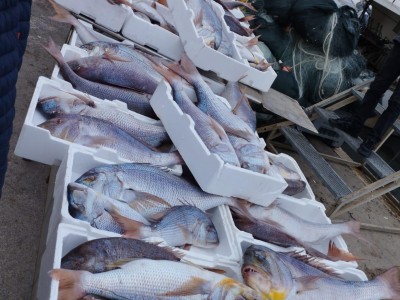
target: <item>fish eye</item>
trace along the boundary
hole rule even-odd
[[[56,121],[57,124],[61,124],[62,122],[63,121],[59,118],[57,118]]]
[[[206,228],[206,231],[209,232],[213,232],[214,230],[212,226],[210,225],[209,224]]]

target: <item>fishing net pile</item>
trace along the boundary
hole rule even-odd
[[[252,4],[258,9],[258,13],[252,25],[260,39],[270,50],[265,52],[268,60],[272,62],[278,76],[274,83],[274,88],[298,100],[304,107],[318,102],[353,86],[353,80],[358,77],[361,72],[365,67],[365,60],[356,49],[360,32],[360,26],[352,0],[256,0]]]

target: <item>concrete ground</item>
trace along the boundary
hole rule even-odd
[[[17,87],[16,115],[9,157],[9,167],[0,205],[0,299],[30,299],[37,259],[39,244],[42,228],[50,167],[42,164],[23,160],[13,154],[15,147],[38,77],[43,76],[49,77],[55,62],[45,51],[42,47],[51,36],[59,46],[65,41],[69,28],[64,24],[58,24],[46,18],[53,13],[46,0],[33,0],[33,6],[31,24],[31,31],[26,52]],[[361,268],[366,271],[369,276],[373,276],[390,267],[397,264],[400,259],[400,235],[395,235],[367,232],[362,233],[371,243],[358,242],[351,238],[346,238],[351,251],[364,260],[360,262]],[[346,219],[354,218],[361,221],[381,225],[399,227],[399,220],[381,201],[375,201],[357,209],[341,218]],[[335,202],[329,192],[305,166],[295,153],[289,152],[298,161],[318,198],[330,209]],[[335,169],[348,181],[350,188],[358,188],[366,184],[355,175],[353,171],[336,164]],[[331,151],[325,147],[323,151]]]

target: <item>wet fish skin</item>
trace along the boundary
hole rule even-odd
[[[92,227],[113,232],[123,234],[123,229],[113,218],[108,211],[112,208],[117,208],[120,214],[127,218],[132,219],[150,226],[148,221],[136,211],[127,204],[106,196],[83,185],[75,183],[70,183],[67,188],[67,196],[69,204],[69,211],[72,217],[84,221],[89,222]]]
[[[238,206],[236,198],[224,197],[206,193],[199,188],[183,178],[171,174],[157,167],[141,164],[120,164],[118,165],[109,165],[96,167],[88,171],[75,181],[77,182],[86,185],[98,191],[113,198],[128,202],[134,202],[135,198],[134,191],[138,191],[155,195],[155,196],[168,202],[171,206],[182,205],[182,203],[195,206],[204,211],[220,205],[224,205]],[[141,212],[144,217],[151,217],[154,212],[150,211],[147,215],[143,212]],[[161,210],[156,210],[157,214]]]
[[[151,237],[160,237],[170,246],[177,246],[192,245],[203,248],[213,248],[218,246],[219,240],[217,231],[210,217],[201,210],[193,206],[185,205],[174,206],[163,213],[159,220],[147,225],[134,222],[118,215],[117,218],[118,222],[122,223],[122,226],[126,225],[127,230],[124,232],[125,236],[130,237],[143,239]]]
[[[76,60],[68,61],[68,64],[75,73],[81,77],[88,80],[105,84],[117,86],[130,89],[149,94],[153,94],[157,87],[158,83],[157,79],[147,73],[142,69],[138,68],[134,62],[126,61],[121,61],[110,59],[105,59],[99,56],[90,56],[77,59]]]
[[[259,245],[252,245],[246,249],[243,257],[242,274],[245,283],[262,294],[264,298],[273,300],[286,299],[291,293],[291,291],[295,289],[295,283],[291,273],[279,256],[273,251],[266,251],[266,247]]]
[[[132,90],[89,81],[77,75],[69,66],[65,61],[59,50],[53,41],[51,40],[45,49],[50,53],[60,66],[60,71],[64,78],[72,84],[74,88],[85,93],[92,95],[101,99],[113,100],[117,99],[127,104],[128,108],[148,117],[155,117],[155,113],[151,107],[149,102],[151,95],[144,93],[138,93]]]
[[[108,122],[96,118],[78,115],[68,114],[70,115],[61,115],[46,121],[38,126],[45,129],[49,130],[52,135],[59,138],[85,146],[95,148],[106,147],[116,150],[120,156],[133,162],[150,163],[161,165],[172,165],[182,163],[182,159],[178,153],[167,153],[155,152],[116,126]]]
[[[119,263],[128,261],[139,258],[147,258],[155,260],[164,260],[179,261],[182,254],[177,250],[166,247],[162,247],[149,243],[135,239],[118,237],[114,237],[108,238],[95,239],[84,243],[76,247],[67,253],[61,260],[61,269],[80,270],[88,271],[92,273],[99,273],[108,271],[119,268]]]
[[[288,186],[284,191],[283,193],[290,196],[295,195],[300,193],[305,189],[306,185],[306,184],[298,173],[279,162],[272,160],[270,160],[271,164],[272,165],[276,167],[279,172],[288,184]]]
[[[182,297],[198,295],[208,295],[221,286],[227,290],[235,292],[228,295],[232,296],[219,299],[242,299],[237,297],[245,296],[250,293],[255,294],[251,289],[237,282],[222,275],[207,271],[198,267],[178,262],[144,259],[138,259],[124,265],[119,269],[97,274],[93,274],[86,271],[75,271],[60,269],[55,269],[50,272],[52,278],[60,281],[60,285],[59,296],[70,297],[66,299],[78,299],[82,297],[86,294],[91,294],[109,297],[116,299],[135,299],[136,296],[146,296],[150,299],[158,297]],[[245,299],[262,299],[260,298],[254,298],[241,297]]]
[[[155,125],[142,121],[135,117],[117,110],[112,110],[96,104],[89,98],[82,97],[76,98],[67,98],[55,96],[40,99],[38,102],[38,106],[42,112],[51,117],[61,114],[77,114],[97,118],[112,123],[143,143],[153,147],[157,147],[163,144],[171,142],[167,133],[163,126]]]
[[[238,82],[228,81],[224,90],[221,95],[223,97],[228,101],[232,108],[234,114],[241,118],[246,124],[248,124],[254,133],[256,130],[256,115],[251,107],[247,98],[241,91]]]

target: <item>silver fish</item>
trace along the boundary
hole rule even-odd
[[[263,299],[277,300],[286,299],[290,299],[292,298],[287,298],[295,288],[295,283],[289,268],[287,268],[283,260],[281,260],[278,254],[273,251],[267,251],[268,248],[260,245],[252,245],[246,249],[243,257],[242,274],[245,283],[262,294]]]
[[[274,202],[268,207],[264,207],[257,205],[249,204],[248,210],[253,217],[258,220],[267,222],[270,221],[280,224],[282,230],[286,233],[297,238],[300,241],[312,244],[331,239],[342,234],[349,234],[360,238],[360,223],[356,221],[350,221],[342,223],[332,224],[326,224],[316,223],[302,219],[296,215],[280,207]]]
[[[171,174],[160,168],[148,165],[138,164],[121,164],[117,165],[109,165],[97,167],[88,171],[75,181],[85,185],[113,198],[128,202],[128,203],[143,202],[138,199],[137,192],[153,195],[159,199],[162,199],[172,206],[186,204],[195,206],[204,211],[220,205],[228,205],[241,208],[241,201],[235,198],[226,197],[209,194],[203,191],[197,186],[182,178]],[[139,211],[143,216],[147,218],[168,208],[164,205],[161,209],[156,207],[154,210],[148,209],[147,213],[144,211]]]
[[[251,107],[247,98],[241,91],[238,82],[228,81],[224,90],[221,95],[223,97],[228,101],[232,108],[232,112],[239,117],[250,126],[254,133],[256,130],[256,115]]]
[[[99,273],[119,268],[123,264],[135,259],[142,258],[147,258],[155,260],[164,260],[179,261],[185,254],[178,249],[166,246],[161,247],[157,245],[134,239],[118,237],[111,238],[103,238],[91,240],[79,245],[67,253],[61,260],[61,268],[66,269],[88,271],[92,273]]]
[[[75,183],[70,183],[68,186],[67,196],[69,204],[69,211],[72,217],[89,222],[92,227],[113,232],[122,234],[124,230],[109,212],[112,209],[118,209],[118,211],[123,217],[128,218],[147,225],[151,224],[141,215],[126,203],[110,198],[83,185]]]
[[[189,297],[198,295],[198,299],[202,299],[202,295],[208,295],[210,300],[235,299],[261,299],[259,294],[250,288],[234,280],[222,275],[205,270],[195,266],[179,262],[165,261],[156,261],[148,259],[138,259],[121,266],[121,268],[116,270],[95,274],[85,271],[76,271],[61,269],[55,269],[50,272],[52,278],[60,281],[59,294],[59,299],[79,299],[87,294],[98,295],[114,299],[158,299],[188,299],[192,299]],[[140,296],[149,298],[138,298]],[[215,297],[222,295],[223,297]]]
[[[165,76],[172,86],[174,99],[183,112],[189,115],[193,120],[195,124],[194,128],[210,152],[217,155],[225,162],[234,166],[240,166],[239,161],[224,129],[213,119],[200,110],[188,97],[183,88],[182,79],[170,71],[165,70],[161,68],[158,68],[159,72]]]
[[[288,186],[283,192],[283,194],[290,195],[295,195],[300,193],[304,190],[306,186],[306,182],[304,182],[299,174],[293,170],[287,167],[283,164],[279,162],[277,162],[271,159],[270,161],[272,165],[276,167],[279,172],[288,184]]]
[[[169,153],[156,152],[150,149],[121,129],[110,123],[96,118],[78,115],[68,114],[70,115],[61,115],[46,121],[38,126],[45,129],[49,130],[52,135],[59,138],[85,146],[96,148],[105,147],[113,149],[122,157],[133,162],[144,163],[151,163],[159,165],[167,165],[182,164],[182,159],[177,152]]]
[[[295,281],[297,291],[302,291],[294,294],[293,299],[308,299],[312,300],[321,299],[333,300],[340,299],[369,300],[392,299],[399,299],[400,295],[400,267],[394,267],[370,281],[347,281],[341,280],[327,272],[318,269],[307,263],[308,259],[300,256],[294,256],[283,253],[278,253],[279,257],[283,261],[290,271]],[[267,248],[269,252],[273,251]]]
[[[117,86],[130,89],[149,94],[153,94],[158,84],[157,79],[147,73],[144,69],[140,69],[134,62],[126,61],[119,61],[114,58],[110,58],[106,59],[99,56],[89,56],[70,61],[68,61],[68,64],[75,73],[81,77],[91,81]]]
[[[69,66],[65,61],[62,55],[54,42],[50,40],[49,45],[45,49],[52,55],[59,65],[63,77],[71,83],[73,87],[81,91],[102,99],[112,100],[117,99],[127,104],[128,108],[146,116],[152,117],[156,116],[151,107],[149,102],[151,95],[144,93],[138,93],[132,90],[89,81],[77,75]]]
[[[111,123],[117,126],[144,144],[149,146],[156,147],[166,143],[171,143],[168,135],[164,127],[160,125],[155,125],[148,122],[145,122],[127,113],[117,110],[110,109],[100,105],[98,105],[88,97],[73,95],[77,98],[57,97],[58,96],[43,98],[38,101],[38,107],[47,115],[53,117],[62,114],[77,114],[97,118]]]
[[[158,220],[149,224],[130,219],[129,217],[121,215],[119,208],[115,209],[111,214],[124,229],[125,236],[137,239],[144,239],[152,237],[162,238],[169,246],[177,246],[192,245],[203,248],[213,248],[218,246],[219,240],[217,231],[212,221],[208,215],[201,210],[193,206],[185,205],[180,206],[175,206],[167,210],[163,213],[157,216]]]

